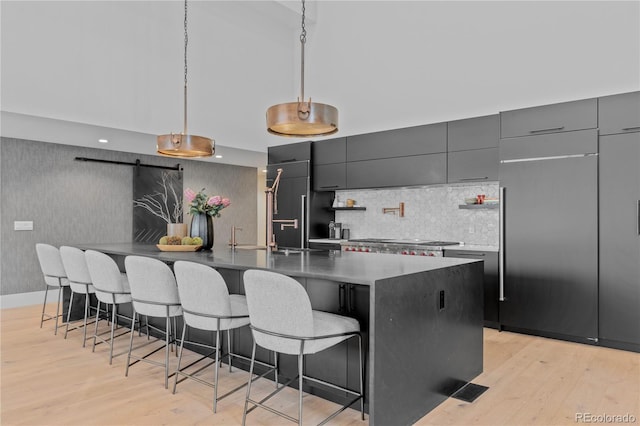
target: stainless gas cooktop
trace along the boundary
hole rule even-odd
[[[441,246],[458,245],[460,242],[436,241],[417,239],[391,239],[369,238],[364,239],[353,239],[349,240],[349,243],[356,243],[379,244],[395,244],[408,245],[431,246]]]

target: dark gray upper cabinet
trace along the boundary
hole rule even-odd
[[[446,153],[432,154],[352,162],[347,162],[347,188],[369,188],[392,187],[446,183]]]
[[[341,137],[341,138],[318,141],[314,141],[312,145],[312,156],[314,165],[344,163],[346,160],[346,137]]]
[[[304,142],[268,147],[268,164],[282,163],[298,161],[311,160],[311,141],[306,141]]]
[[[340,163],[328,164],[321,164],[313,167],[313,187],[315,191],[333,191],[346,188],[346,165],[345,161]]]
[[[553,133],[595,128],[598,126],[598,109],[597,98],[583,100],[501,112],[501,138],[506,138],[522,136],[529,136],[544,133]]]
[[[497,148],[500,137],[500,125],[499,114],[486,116],[454,121],[447,123],[448,133],[448,152],[480,149],[487,148]]]
[[[412,127],[366,134],[347,137],[347,161],[357,161],[417,155],[446,152],[447,148],[447,130],[446,123],[438,123],[429,125]]]
[[[631,132],[640,132],[640,92],[631,92],[622,94],[603,97],[598,99],[598,114],[600,133],[601,135]]]
[[[498,154],[498,148],[488,148],[482,149],[452,152],[448,153],[447,183],[473,182],[494,181],[498,181],[498,171],[499,167]]]

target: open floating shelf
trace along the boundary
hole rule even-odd
[[[499,204],[464,204],[459,206],[460,209],[497,209],[499,208]]]
[[[356,210],[366,210],[366,207],[332,207],[331,210],[341,211]]]

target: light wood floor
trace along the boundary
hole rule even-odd
[[[198,424],[237,425],[241,423],[244,393],[240,391],[219,402],[217,415],[212,413],[211,402],[212,390],[191,380],[179,384],[176,395],[164,389],[161,368],[146,364],[138,364],[130,368],[129,377],[124,376],[126,355],[114,358],[113,365],[109,366],[107,345],[99,345],[92,354],[89,340],[87,348],[81,348],[81,334],[77,331],[71,332],[67,340],[63,340],[64,330],[54,337],[51,320],[39,329],[39,306],[1,310],[1,356],[0,421],[2,425],[167,425]],[[576,413],[589,413],[593,415],[632,415],[640,424],[640,354],[485,329],[484,372],[473,381],[490,388],[472,404],[450,398],[419,421],[416,425],[545,425],[576,424]],[[310,395],[305,397],[305,423],[316,422],[333,409],[333,404]],[[263,410],[257,410],[249,415],[248,425],[277,425],[290,423]],[[221,392],[245,381],[248,373],[236,370],[232,373],[222,369]],[[280,407],[296,413],[296,390],[286,389],[276,402]],[[358,412],[348,410],[337,417],[331,424],[363,425]],[[264,395],[273,389],[273,384],[260,380],[253,386]],[[117,339],[116,352],[124,350],[128,344],[128,336]]]

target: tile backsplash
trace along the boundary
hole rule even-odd
[[[336,222],[341,222],[343,227],[350,229],[350,238],[410,238],[453,241],[458,241],[470,244],[498,246],[499,242],[499,209],[459,209],[459,205],[464,204],[464,199],[474,197],[479,194],[495,198],[499,197],[499,187],[497,183],[444,185],[414,188],[400,188],[365,190],[352,190],[336,191],[336,195],[342,203],[349,198],[354,199],[357,206],[367,207],[365,211],[335,211]],[[405,207],[404,218],[392,213],[383,214],[383,208],[391,208],[398,207],[400,202],[404,202]]]

